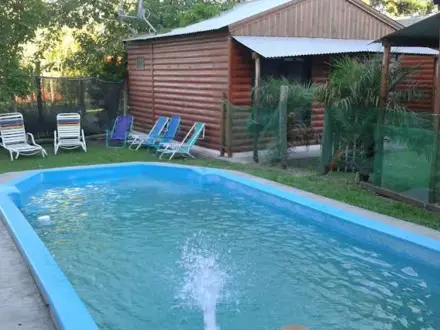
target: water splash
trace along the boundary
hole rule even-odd
[[[178,294],[178,298],[185,304],[199,309],[203,312],[204,326],[204,330],[220,330],[216,320],[216,309],[219,302],[225,297],[224,292],[225,285],[229,276],[222,268],[219,260],[219,256],[211,251],[202,244],[189,240],[184,247],[182,251],[182,255],[179,264],[184,269],[184,282]]]

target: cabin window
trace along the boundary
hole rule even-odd
[[[288,79],[289,81],[293,81],[301,83],[305,83],[310,82],[311,78],[311,57],[295,57],[291,58],[271,59],[263,59],[261,65],[262,75],[263,81],[265,77],[284,78]]]
[[[138,56],[136,59],[136,70],[143,70],[145,69],[144,58],[143,56]]]
[[[261,79],[263,81],[269,78],[284,78],[292,82],[302,83],[303,84],[310,83],[312,78],[312,56],[308,56],[304,57],[281,58],[271,59],[261,58]],[[297,114],[295,121],[299,124],[307,126],[311,126],[311,118],[312,108],[311,110],[311,104]]]

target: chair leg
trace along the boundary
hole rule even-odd
[[[10,151],[9,150],[10,154],[11,161],[14,161],[14,158],[13,153],[14,152]]]
[[[137,139],[134,139],[129,146],[129,149],[132,150],[138,150],[139,146],[136,147],[138,148],[134,148],[132,147],[136,145],[135,142],[137,142]]]
[[[176,149],[171,155],[169,159],[170,160],[173,158],[177,151]]]

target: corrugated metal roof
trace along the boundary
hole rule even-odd
[[[298,0],[255,0],[248,2],[239,4],[230,10],[210,19],[181,28],[174,29],[167,33],[155,35],[145,34],[129,39],[125,40],[126,41],[144,40],[164,37],[181,35],[201,32],[217,30],[251,17],[272,9],[278,6],[291,2],[294,2]]]
[[[409,26],[427,18],[431,16],[432,15],[427,15],[425,16],[416,16],[400,18],[399,18],[394,19],[405,27]]]
[[[387,42],[393,46],[425,46],[435,48],[439,48],[439,39],[440,17],[440,12],[425,19],[415,23],[407,27],[392,33],[384,37],[379,40],[381,42]]]
[[[374,44],[372,40],[357,40],[337,39],[315,38],[279,37],[264,37],[242,36],[235,36],[234,39],[262,56],[266,58],[287,57],[326,54],[353,53],[377,53],[383,51],[383,47],[379,44]],[[429,48],[419,47],[401,47],[392,49],[392,53],[427,55],[436,55],[438,52]]]

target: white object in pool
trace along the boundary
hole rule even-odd
[[[38,224],[42,226],[48,226],[52,224],[51,219],[49,215],[46,215],[38,217]]]

